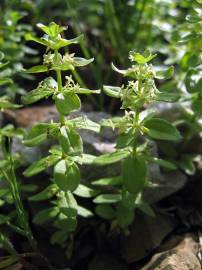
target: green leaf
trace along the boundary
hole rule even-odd
[[[192,110],[197,114],[201,115],[202,113],[202,99],[199,95],[199,97],[193,100],[192,103]]]
[[[29,198],[30,201],[40,201],[47,200],[51,198],[57,193],[58,189],[58,188],[55,184],[51,184],[42,191],[37,194],[34,195]]]
[[[61,190],[66,191],[73,191],[78,187],[80,180],[80,172],[78,167],[75,163],[69,164],[68,163],[66,160],[61,160],[55,165],[54,170],[54,178],[55,182]]]
[[[105,86],[107,85],[103,86],[103,91],[109,96],[116,98],[120,98],[121,96],[121,87],[109,86]]]
[[[47,26],[43,25],[45,24],[39,23],[37,25],[38,29],[39,28],[49,36],[53,39],[54,39],[62,32],[68,28],[66,27],[62,27],[55,23],[56,22],[52,22]]]
[[[32,127],[29,131],[23,142],[26,146],[28,146],[32,147],[40,144],[46,140],[50,129],[55,127],[55,125],[47,123],[41,123]]]
[[[89,165],[92,164],[96,157],[92,155],[88,154],[83,154],[80,156],[75,156],[71,157],[71,159],[78,163],[82,165],[83,164]]]
[[[58,135],[59,144],[60,144],[64,153],[68,154],[70,150],[71,145],[70,144],[69,136],[68,135],[68,131],[66,127],[65,126],[61,126],[63,127],[60,127],[59,131],[60,131]]]
[[[79,134],[72,128],[69,129],[67,126],[62,126],[60,129],[60,134],[59,132],[58,139],[60,144],[64,152],[68,155],[75,155],[73,156],[81,155],[83,151],[83,145],[82,140]]]
[[[59,156],[55,155],[50,155],[48,156],[43,158],[29,166],[23,173],[24,176],[29,177],[30,177],[39,173],[51,166],[53,166],[60,158]]]
[[[13,109],[22,107],[20,106],[22,105],[13,104],[10,100],[10,98],[6,96],[2,96],[1,98],[0,96],[0,109]]]
[[[21,97],[21,100],[23,104],[29,104],[34,103],[44,98],[47,98],[53,94],[55,90],[54,87],[49,84],[48,80],[44,80],[43,82],[39,84],[37,88],[29,92],[25,95]]]
[[[8,78],[0,78],[0,86],[7,84],[9,84],[13,83],[12,79]]]
[[[194,175],[196,171],[196,168],[193,161],[193,157],[192,155],[184,154],[182,156],[179,165],[180,163],[180,167],[186,174],[190,175]]]
[[[124,229],[126,228],[133,222],[134,218],[134,210],[130,209],[129,209],[125,207],[121,204],[118,204],[116,211],[116,215],[119,225]]]
[[[158,101],[169,102],[171,102],[169,103],[176,102],[178,99],[179,101],[180,95],[177,93],[161,92],[160,92],[156,95],[155,99]]]
[[[169,161],[155,157],[147,156],[149,157],[145,157],[146,159],[146,160],[159,165],[172,170],[176,170],[177,168],[175,164]]]
[[[105,204],[116,203],[120,201],[121,199],[121,195],[119,194],[100,194],[102,195],[98,195],[93,201],[94,203],[101,204]]]
[[[77,203],[72,193],[68,191],[69,192],[61,192],[58,202],[58,207],[59,207],[61,212],[68,217],[76,217],[77,215]]]
[[[123,177],[123,183],[126,188],[126,190],[133,194],[137,195],[138,193],[142,191],[143,187],[145,186],[146,180],[146,176],[147,172],[146,163],[144,159],[143,158],[139,158],[130,156],[124,160],[123,165],[122,171]]]
[[[168,79],[172,77],[174,73],[174,68],[175,67],[172,66],[168,67],[168,68],[164,70],[156,71],[156,73],[155,78],[157,79],[164,80]]]
[[[25,39],[28,41],[33,41],[40,44],[45,46],[49,46],[49,42],[43,39],[39,38],[36,37],[29,33],[26,33],[25,35]]]
[[[200,92],[202,88],[202,72],[199,71],[194,69],[190,69],[187,74],[186,78],[185,79],[185,83],[187,91],[191,93]]]
[[[134,128],[130,128],[130,129],[125,132],[126,133],[121,133],[118,137],[116,145],[117,148],[124,148],[131,145],[134,141],[135,137],[134,135],[135,131]]]
[[[57,244],[61,245],[61,247],[64,243],[65,242],[66,242],[69,236],[67,232],[64,230],[60,230],[55,232],[54,232],[51,237],[51,241],[50,239],[52,245]]]
[[[81,35],[77,37],[69,40],[62,38],[57,38],[57,40],[52,43],[54,44],[49,45],[51,49],[56,50],[60,49],[60,48],[68,46],[72,44],[76,44],[81,42],[83,39],[83,35]],[[65,67],[64,65],[64,69],[65,71]]]
[[[93,163],[97,165],[105,165],[114,163],[126,158],[130,153],[129,151],[123,150],[117,150],[116,152],[108,153],[95,158]]]
[[[126,75],[127,71],[128,70],[122,70],[118,69],[112,62],[111,66],[113,70],[123,75]]]
[[[79,117],[71,119],[66,122],[68,126],[68,123],[73,123],[76,127],[77,129],[81,129],[90,130],[96,132],[100,132],[100,126],[99,124],[92,121],[85,116],[81,116],[83,117]]]
[[[34,216],[33,222],[40,225],[55,217],[59,214],[59,209],[56,207],[50,207],[52,208],[48,208],[40,211]]]
[[[181,139],[181,136],[178,130],[171,124],[167,121],[159,118],[153,118],[144,122],[144,128],[145,126],[148,130],[147,129],[146,134],[150,137],[154,139],[164,140],[177,141]]]
[[[79,87],[79,88],[74,90],[74,93],[81,94],[100,94],[101,91],[99,89],[97,90],[91,90]]]
[[[72,128],[70,128],[68,132],[69,142],[70,140],[70,146],[71,146],[69,151],[69,155],[73,155],[77,156],[82,154],[83,150],[83,143],[81,137],[77,131]]]
[[[85,66],[89,64],[94,61],[94,58],[88,59],[78,57],[74,57],[73,60],[73,65],[76,67],[80,67]]]
[[[73,193],[78,196],[81,197],[86,198],[90,198],[94,197],[98,195],[98,193],[100,193],[99,191],[88,187],[82,184],[79,184],[79,185],[76,190],[75,189]]]
[[[92,182],[93,185],[106,186],[110,186],[110,185],[112,186],[121,185],[123,180],[122,181],[122,177],[120,176],[114,176],[116,177],[103,178]]]
[[[84,217],[85,218],[89,218],[95,215],[89,210],[83,207],[79,206],[78,207],[78,215]]]
[[[61,213],[58,217],[57,221],[55,223],[56,227],[59,227],[57,228],[62,229],[66,231],[67,232],[74,232],[76,228],[77,224],[77,220],[76,217],[68,217]]]
[[[155,217],[155,214],[153,210],[149,204],[143,201],[140,202],[142,203],[137,204],[137,208],[138,208],[144,213],[147,215],[152,216],[150,217]]]
[[[115,212],[112,206],[108,205],[103,205],[105,204],[96,206],[95,210],[96,214],[105,219],[111,220],[111,219],[115,218]]]
[[[67,94],[59,93],[56,97],[55,102],[57,109],[62,115],[67,115],[71,112],[80,109],[81,105],[80,99],[79,99],[78,95],[73,93],[69,94]]]
[[[147,50],[142,54],[134,52],[136,51],[131,51],[129,54],[129,59],[133,62],[137,62],[139,64],[145,64],[150,61],[157,56],[156,54],[154,55],[153,56],[149,50]]]
[[[1,258],[0,265],[0,269],[2,270],[17,269],[19,266],[19,262],[20,260],[18,256],[16,255],[8,255],[10,256],[4,259],[5,258]]]
[[[47,72],[48,71],[48,67],[44,65],[38,65],[33,67],[32,67],[26,70],[25,72],[28,73],[34,73],[32,74],[37,73]]]

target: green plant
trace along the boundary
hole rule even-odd
[[[92,163],[93,156],[83,154],[83,143],[77,129],[85,129],[99,132],[100,126],[85,117],[78,117],[70,119],[64,118],[72,112],[80,109],[81,103],[78,94],[89,94],[100,93],[99,89],[94,91],[82,88],[74,82],[71,76],[65,76],[65,84],[63,84],[61,73],[74,70],[77,67],[81,67],[91,63],[93,59],[86,60],[85,58],[76,57],[72,54],[66,53],[62,55],[59,50],[72,44],[80,43],[82,36],[69,40],[62,38],[61,34],[66,28],[53,23],[48,26],[41,24],[36,25],[46,34],[40,38],[35,37],[30,34],[26,34],[26,39],[43,45],[47,48],[42,65],[35,66],[26,71],[28,73],[36,73],[54,71],[56,75],[56,80],[52,77],[48,77],[41,82],[35,90],[33,90],[26,95],[22,97],[22,102],[27,105],[35,102],[43,98],[51,97],[57,109],[59,116],[59,122],[40,123],[32,127],[24,139],[24,145],[31,147],[38,145],[49,139],[56,140],[60,145],[54,146],[50,149],[48,156],[41,159],[26,169],[24,174],[27,178],[37,174],[46,169],[53,166],[53,179],[51,178],[51,184],[44,190],[29,199],[35,201],[45,200],[53,198],[51,207],[38,212],[34,219],[35,223],[41,224],[50,219],[54,219],[54,225],[57,229],[53,235],[51,242],[63,244],[69,236],[67,235],[75,230],[77,222],[77,213],[83,216],[90,216],[92,213],[88,210],[83,208],[77,204],[74,195],[83,196],[91,190],[87,187],[80,183],[80,173],[78,164]]]
[[[185,21],[178,29],[177,48],[182,50],[183,54],[182,58],[180,60],[180,67],[176,76],[175,79],[178,88],[182,90],[180,103],[182,107],[181,113],[176,120],[178,126],[183,132],[183,141],[180,148],[181,153],[179,162],[180,168],[190,175],[192,175],[196,172],[195,164],[200,160],[199,156],[200,154],[197,149],[193,149],[190,154],[190,146],[194,140],[200,137],[201,127],[202,105],[202,98],[201,94],[202,84],[201,52],[202,53],[201,47],[202,43],[202,6],[199,0],[192,3],[192,8],[187,16]]]
[[[9,124],[5,126],[0,128],[0,135],[1,155],[2,157],[0,163],[0,179],[1,207],[5,204],[10,204],[14,203],[15,207],[15,211],[6,215],[0,214],[0,224],[8,226],[11,230],[18,233],[23,236],[27,238],[29,242],[33,249],[37,247],[31,231],[28,220],[27,214],[24,209],[22,201],[18,182],[16,178],[15,172],[15,168],[19,165],[19,154],[13,154],[11,150],[11,139],[14,137],[18,137],[22,139],[23,135],[23,129],[15,129],[13,125]],[[2,96],[0,99],[0,108],[2,112],[5,109],[17,108],[21,106],[13,104],[7,96]],[[0,243],[3,243],[3,247],[7,249],[11,253],[15,253],[15,249],[10,242],[8,237],[1,232],[0,237]],[[9,78],[0,78],[0,86],[11,83],[13,81]],[[8,62],[0,62],[0,70],[4,69],[8,63]],[[4,55],[1,51],[1,61],[4,59]]]
[[[179,97],[177,93],[167,92],[161,92],[156,88],[155,79],[165,80],[172,76],[173,72],[173,67],[158,71],[154,71],[152,65],[148,63],[157,55],[152,55],[147,50],[143,55],[132,50],[128,56],[133,65],[126,70],[120,70],[112,64],[112,68],[126,77],[132,78],[127,84],[120,87],[104,86],[103,90],[108,95],[115,98],[120,98],[122,103],[121,109],[125,110],[125,115],[122,117],[117,117],[110,119],[103,120],[101,124],[104,127],[110,127],[119,131],[119,135],[116,144],[116,148],[114,152],[102,155],[96,158],[93,163],[97,165],[107,165],[121,161],[122,167],[120,175],[95,181],[93,184],[100,187],[105,186],[114,186],[113,193],[105,193],[97,196],[94,200],[97,205],[96,212],[103,217],[111,219],[116,219],[121,227],[125,229],[133,222],[135,208],[139,208],[143,211],[149,214],[153,214],[152,210],[142,197],[143,188],[148,185],[147,166],[148,163],[155,163],[170,169],[176,169],[176,165],[169,161],[161,159],[153,155],[150,150],[151,142],[158,140],[163,140],[175,142],[181,139],[180,133],[172,124],[165,120],[155,116],[155,111],[150,109],[142,110],[147,106],[157,101],[169,102],[173,102],[177,101]]]
[[[27,60],[27,55],[36,55],[37,51],[26,46],[24,38],[25,33],[32,31],[32,26],[22,22],[23,18],[26,17],[27,13],[24,9],[20,8],[20,2],[19,0],[17,9],[15,1],[1,1],[3,2],[0,9],[2,15],[0,19],[0,43],[1,51],[5,54],[5,59],[8,63],[5,69],[1,71],[0,76],[6,77],[8,76],[12,77],[14,81],[12,85],[6,86],[2,87],[2,93],[8,95],[14,99],[17,93],[22,95],[24,92],[23,78],[27,78],[31,79],[32,77],[27,75],[22,72],[23,68],[23,64],[25,64]]]

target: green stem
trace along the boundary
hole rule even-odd
[[[33,236],[27,219],[27,215],[25,212],[22,201],[20,196],[20,192],[15,173],[14,168],[14,164],[12,156],[12,154],[7,152],[6,149],[5,140],[2,140],[2,146],[4,157],[9,163],[9,168],[5,170],[4,169],[0,169],[2,173],[7,181],[10,187],[11,192],[14,202],[18,216],[20,225],[24,231],[24,233],[28,240],[33,250],[37,250],[37,246]]]

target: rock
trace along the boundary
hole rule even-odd
[[[129,263],[136,262],[144,258],[152,252],[155,248],[159,247],[162,242],[168,234],[169,234],[176,228],[177,224],[176,220],[174,218],[164,214],[156,213],[156,216],[154,217],[147,216],[141,213],[137,214],[133,223],[130,227],[130,234],[126,237],[124,237],[122,244],[122,254],[125,260]]]
[[[55,106],[32,106],[32,107],[20,109],[18,110],[5,110],[4,113],[6,118],[12,122],[18,127],[23,127],[27,128],[31,127],[35,124],[41,122],[48,122],[52,120],[55,121],[58,119],[58,114],[56,109]]]
[[[127,270],[129,269],[129,265],[128,267],[127,264],[120,260],[120,258],[115,258],[114,259],[113,254],[104,253],[100,253],[96,255],[89,264],[88,269],[89,270],[116,270]]]
[[[160,170],[159,165],[157,169],[155,166],[155,172],[153,169],[152,173],[150,170],[150,176],[153,180],[152,181],[152,185],[148,187],[146,187],[144,191],[143,196],[147,202],[152,203],[158,202],[159,201],[164,198],[165,198],[181,189],[185,184],[187,181],[187,177],[182,173],[178,171],[174,171],[166,172],[162,173]]]
[[[201,270],[201,265],[197,257],[197,252],[198,254],[199,247],[198,243],[194,240],[194,236],[187,233],[175,247],[163,252],[155,254],[152,258],[149,263],[144,266],[141,270],[195,270]]]

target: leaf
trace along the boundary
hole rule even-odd
[[[54,39],[62,32],[68,28],[66,27],[62,27],[55,23],[56,22],[52,22],[47,26],[43,25],[45,24],[39,23],[38,22],[37,27],[41,29],[43,31],[53,39]]]
[[[28,41],[33,41],[40,44],[45,46],[49,46],[49,45],[48,41],[44,40],[45,39],[38,38],[34,36],[30,33],[26,33],[25,35],[25,39]]]
[[[83,154],[80,156],[75,156],[71,157],[71,159],[81,165],[84,164],[84,165],[88,165],[92,164],[94,160],[96,157],[96,156],[89,154]]]
[[[68,236],[69,236],[65,230],[58,230],[60,231],[56,231],[52,234],[51,239],[50,241],[52,245],[56,244],[63,245],[65,241],[66,242],[68,238]]]
[[[102,195],[98,195],[93,201],[94,203],[101,204],[105,204],[116,203],[120,201],[121,199],[121,195],[119,194],[100,194]]]
[[[74,57],[73,60],[73,65],[76,67],[80,67],[85,66],[89,64],[94,61],[94,58],[88,59],[83,58],[79,57]]]
[[[74,94],[75,93],[67,94],[59,93],[56,97],[55,102],[58,112],[63,115],[67,115],[71,112],[80,109],[81,105],[80,99],[79,99],[78,95]]]
[[[109,96],[116,98],[120,98],[121,96],[121,87],[109,86],[105,85],[104,87],[103,85],[103,91]]]
[[[149,157],[145,157],[146,159],[146,160],[159,165],[172,170],[176,170],[177,168],[175,164],[169,161],[155,157],[147,156]]]
[[[9,97],[5,96],[1,96],[3,97],[0,97],[0,109],[9,109],[14,108],[12,109],[19,108],[21,107],[21,105],[14,104],[10,101]]]
[[[75,163],[69,164],[68,163],[65,159],[61,160],[55,165],[54,170],[54,178],[55,182],[60,189],[64,191],[73,191],[78,187],[80,180],[80,172],[77,165]]]
[[[36,102],[44,98],[48,98],[50,96],[54,93],[54,89],[53,88],[49,88],[44,86],[45,87],[39,87],[29,92],[25,95],[21,97],[21,99],[22,103],[28,105],[26,104],[31,104]]]
[[[55,224],[57,228],[65,230],[67,232],[74,232],[76,228],[77,224],[77,220],[76,217],[68,217],[61,213],[58,217],[56,222],[55,223]]]
[[[112,62],[111,66],[113,70],[123,75],[125,75],[127,72],[127,70],[122,70],[118,69]]]
[[[125,132],[126,133],[121,133],[118,137],[116,144],[116,147],[119,148],[124,148],[131,145],[134,141],[135,138],[134,133],[135,133],[134,128],[130,128],[130,129]]]
[[[177,102],[175,101],[179,100],[180,96],[178,93],[172,93],[164,92],[160,92],[156,95],[155,100],[159,101],[168,102],[172,103],[173,102]]]
[[[33,222],[39,225],[40,225],[55,217],[59,214],[59,209],[56,207],[50,207],[52,208],[48,208],[40,211],[34,216]]]
[[[105,165],[114,163],[126,158],[130,153],[129,151],[123,150],[117,150],[116,152],[108,153],[95,158],[93,163],[97,165]]]
[[[60,195],[58,202],[58,206],[63,214],[68,217],[76,217],[77,215],[77,203],[72,193],[68,191],[69,192],[62,192]]]
[[[202,88],[202,72],[199,71],[194,69],[190,69],[187,74],[186,79],[185,77],[185,82],[186,88],[188,92],[193,93],[200,92]]]
[[[134,210],[128,209],[121,204],[118,204],[116,211],[116,215],[119,225],[124,229],[126,228],[133,222],[134,218]]]
[[[104,178],[100,179],[92,182],[93,185],[106,186],[111,186],[109,185],[114,186],[123,184],[122,183],[122,176],[114,176],[116,177]]]
[[[159,118],[153,118],[144,122],[144,128],[145,126],[148,130],[147,129],[146,134],[150,137],[154,139],[164,140],[177,141],[181,139],[181,136],[178,130],[171,124],[167,121]]]
[[[19,262],[20,260],[18,256],[16,255],[10,255],[9,257],[4,259],[5,258],[1,258],[0,265],[0,269],[3,270],[15,269],[19,269],[19,264],[16,265],[15,263]],[[20,263],[20,267],[22,266]],[[22,269],[21,267],[20,269]],[[15,268],[16,267],[18,268]]]
[[[57,193],[58,189],[58,188],[55,184],[51,184],[42,191],[37,194],[34,195],[30,197],[29,198],[30,201],[40,201],[47,200],[51,198]]]
[[[8,78],[0,78],[0,86],[7,84],[9,84],[13,83],[12,79]],[[2,67],[2,66],[1,65],[1,67]]]
[[[69,40],[61,38],[58,38],[57,41],[56,41],[51,45],[50,46],[51,49],[56,50],[60,49],[60,48],[68,46],[72,44],[76,44],[81,42],[83,39],[83,35],[81,35],[77,37]]]
[[[96,205],[95,211],[97,215],[105,219],[111,220],[111,219],[115,218],[115,212],[112,206],[103,204],[102,206],[102,204],[97,206]]]
[[[138,208],[144,213],[147,215],[152,216],[150,217],[155,217],[155,214],[153,210],[149,204],[147,202],[141,201],[141,203],[139,204],[137,204],[137,208]]]
[[[54,155],[50,155],[48,156],[43,158],[29,166],[23,173],[24,176],[29,177],[30,177],[39,173],[51,166],[53,166],[60,158],[60,156]]]
[[[56,126],[53,124],[45,123],[41,123],[32,127],[29,131],[27,135],[23,141],[23,143],[27,146],[28,146],[32,147],[40,144],[46,140],[49,132],[50,128],[54,128]]]
[[[186,174],[190,175],[194,175],[196,171],[196,168],[193,161],[193,157],[192,155],[184,154],[182,156],[179,165],[180,163],[180,167]]]
[[[26,70],[25,72],[29,74],[30,73],[38,73],[47,72],[48,71],[48,67],[44,65],[38,65],[33,67],[32,67]]]
[[[198,97],[192,101],[192,110],[197,114],[201,115],[202,113],[202,99],[200,96]]]
[[[147,50],[142,54],[138,53],[134,51],[131,51],[129,54],[129,59],[133,62],[137,62],[139,64],[145,64],[150,61],[157,56],[156,54],[154,55],[153,56],[149,50]]]
[[[90,130],[96,132],[100,132],[100,126],[99,124],[92,121],[85,116],[81,116],[83,117],[78,117],[73,119],[67,120],[67,126],[69,122],[70,123],[73,123],[75,125],[77,129],[81,129]]]
[[[98,195],[98,193],[100,193],[99,191],[88,187],[82,184],[79,184],[79,185],[76,190],[75,189],[73,193],[78,196],[81,197],[86,198],[90,198],[94,197]]]
[[[100,94],[101,91],[99,89],[97,90],[91,90],[83,88],[78,87],[80,88],[74,90],[74,93],[81,94]]]
[[[82,154],[83,150],[83,143],[81,137],[77,131],[72,128],[70,128],[68,134],[69,139],[70,143],[70,147],[71,146],[69,151],[69,155],[73,155],[77,156]]]
[[[144,159],[131,156],[129,156],[124,160],[122,169],[123,179],[123,183],[126,188],[126,190],[135,195],[142,191],[143,187],[145,186],[146,180],[146,176],[147,172],[146,163]]]
[[[175,67],[172,66],[168,67],[168,68],[164,70],[156,71],[155,78],[157,79],[164,80],[168,79],[172,77],[174,73],[174,68]]]
[[[89,218],[95,215],[90,211],[90,210],[80,206],[78,206],[78,215],[85,218]]]

